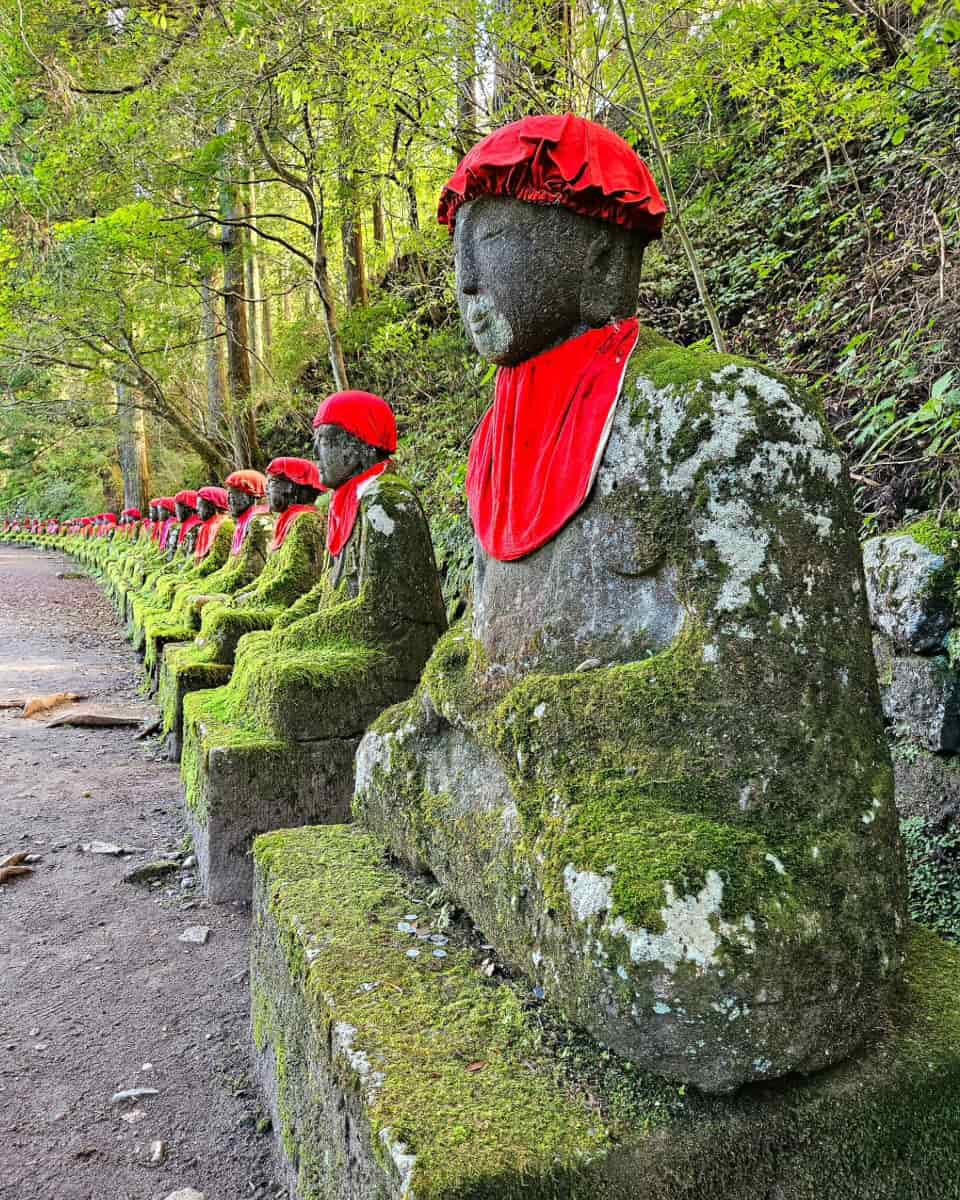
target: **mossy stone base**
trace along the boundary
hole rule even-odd
[[[255,836],[271,829],[299,825],[349,821],[353,782],[353,762],[359,739],[329,739],[308,743],[286,743],[209,719],[195,703],[215,693],[197,692],[185,699],[182,769],[186,786],[185,816],[195,846],[204,892],[214,902],[251,899],[253,876],[250,852]]]
[[[256,1070],[268,1101],[292,1197],[300,1200],[415,1197],[422,1200],[594,1197],[615,1200],[955,1200],[960,1190],[960,951],[915,928],[910,935],[904,981],[880,1028],[857,1057],[817,1075],[745,1087],[733,1096],[709,1098],[644,1074],[584,1037],[570,1034],[555,1015],[531,1002],[514,984],[486,978],[470,933],[445,930],[444,957],[434,957],[434,944],[397,928],[400,923],[428,926],[438,913],[426,902],[433,884],[387,865],[384,843],[353,825],[273,832],[257,840],[251,979]]]

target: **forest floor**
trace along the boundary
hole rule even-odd
[[[189,857],[184,865],[177,768],[163,760],[154,741],[137,742],[134,729],[53,728],[11,710],[0,711],[0,861],[16,851],[38,856],[33,873],[8,880],[0,891],[0,1196],[36,1200],[162,1200],[179,1189],[194,1188],[208,1200],[278,1196],[270,1164],[270,1135],[248,1073],[248,912],[237,906],[210,906],[197,894]],[[0,700],[71,691],[87,695],[93,703],[138,707],[138,665],[108,602],[92,579],[68,577],[79,568],[66,556],[0,545]],[[138,865],[179,853],[178,865],[156,885],[125,883],[122,877]],[[137,849],[121,856],[78,850],[94,840]],[[188,944],[177,939],[191,925],[210,928],[206,944]],[[114,1092],[135,1088],[154,1088],[158,1094],[113,1101]]]

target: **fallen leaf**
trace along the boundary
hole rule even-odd
[[[29,852],[15,852],[0,860],[0,884],[18,876],[32,874],[33,868],[27,865],[23,865],[30,856]]]
[[[487,1061],[476,1061],[467,1065],[466,1070],[469,1072],[477,1072],[483,1069],[487,1065]]]
[[[44,715],[67,704],[72,704],[84,698],[78,694],[68,693],[57,693],[33,698],[26,701],[23,708],[22,717],[27,718]]]
[[[66,725],[89,727],[133,727],[142,725],[143,714],[132,710],[114,709],[82,709],[67,711],[47,723],[48,729]],[[28,715],[25,709],[24,716]]]

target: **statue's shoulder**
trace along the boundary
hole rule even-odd
[[[841,458],[819,403],[802,387],[769,368],[743,358],[718,353],[699,345],[685,348],[644,330],[627,368],[604,465],[633,464],[651,484],[672,492],[689,492],[708,475],[719,471],[734,476],[752,491],[770,493],[812,474],[835,484],[842,470]]]
[[[366,516],[379,510],[387,514],[393,519],[401,519],[406,515],[415,514],[419,515],[422,511],[416,491],[406,477],[391,468],[361,485],[358,490],[362,513]]]

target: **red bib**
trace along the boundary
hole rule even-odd
[[[212,517],[202,523],[196,541],[194,552],[195,561],[199,561],[205,558],[211,547],[219,529],[226,515],[222,513],[215,513]]]
[[[185,519],[181,525],[177,543],[178,547],[184,544],[187,533],[202,522],[198,515],[194,515]]]
[[[553,538],[586,502],[602,459],[627,366],[639,336],[639,322],[633,318],[583,334],[516,366],[499,368],[494,401],[475,434],[469,454],[466,486],[473,527],[487,553],[500,562],[527,556]]]
[[[376,464],[365,472],[356,476],[335,490],[329,507],[327,533],[327,548],[332,556],[337,556],[346,544],[352,534],[359,510],[360,501],[365,485],[386,471],[392,465],[389,459]]]
[[[271,552],[278,550],[282,545],[297,516],[305,512],[318,512],[314,504],[299,504],[290,506],[280,515],[275,526],[273,539],[270,546]]]
[[[267,505],[251,505],[237,520],[230,551],[231,557],[239,554],[245,540],[250,523],[254,516],[266,514],[270,511]]]

